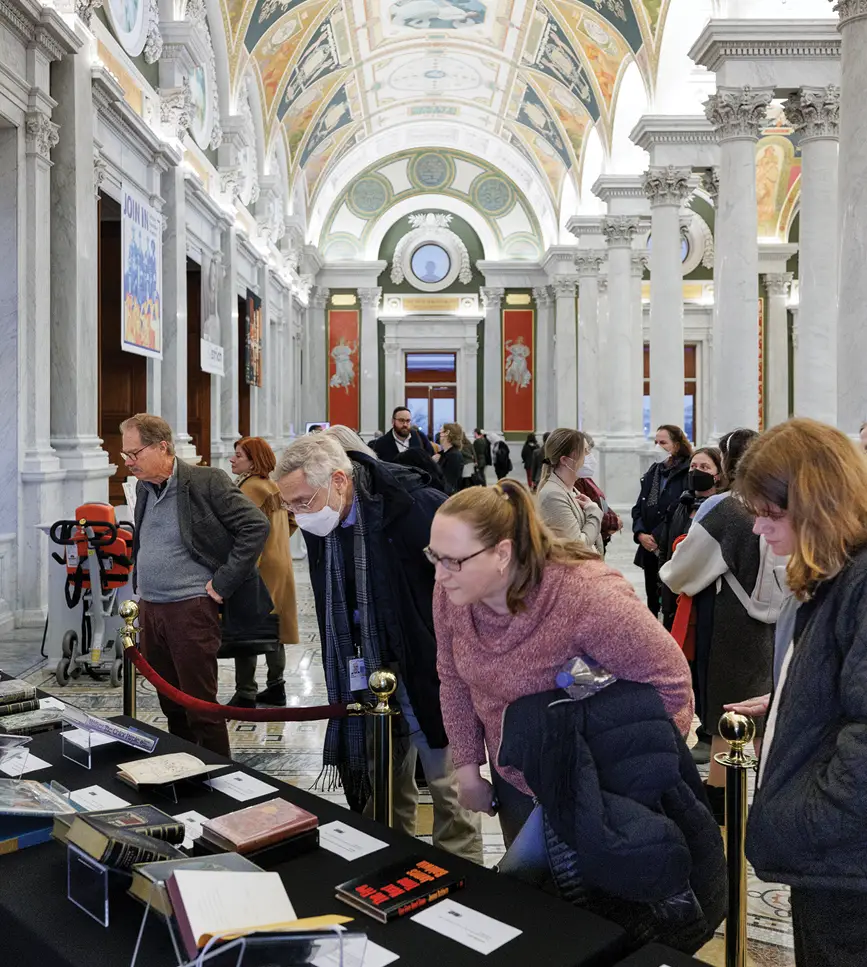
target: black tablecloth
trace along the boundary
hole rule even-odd
[[[624,960],[618,963],[617,967],[707,967],[706,962],[699,960],[660,944],[652,944],[634,953]]]
[[[279,788],[277,792],[245,804],[193,784],[180,784],[178,805],[152,795],[147,797],[116,779],[117,763],[142,756],[135,750],[117,743],[97,748],[89,771],[63,758],[59,731],[35,735],[31,751],[53,765],[29,777],[44,781],[57,780],[72,791],[95,783],[134,805],[149,802],[174,815],[193,808],[210,818],[279,795],[318,815],[321,825],[338,819],[390,843],[389,848],[351,862],[321,848],[276,867],[299,917],[336,913],[352,916],[352,909],[334,899],[334,886],[369,869],[421,853],[464,873],[468,885],[454,897],[459,902],[522,930],[521,935],[486,957],[405,918],[385,925],[359,914],[349,928],[364,930],[372,940],[398,954],[408,967],[503,967],[507,965],[535,965],[547,967],[607,967],[623,956],[623,931],[617,926],[517,882],[442,852],[421,842],[364,819],[328,801],[237,764],[232,765]],[[112,893],[109,929],[102,927],[66,899],[66,848],[53,841],[0,857],[0,964],[14,967],[124,967],[129,964],[144,908],[120,889]],[[173,963],[165,924],[153,917],[139,962],[144,967],[162,967]],[[114,720],[149,731],[161,737],[154,755],[187,750],[209,763],[227,760],[159,730],[120,716]]]

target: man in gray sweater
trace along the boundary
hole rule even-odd
[[[139,413],[121,424],[123,459],[128,471],[137,478],[134,550],[134,588],[139,592],[143,650],[150,664],[166,680],[192,697],[215,703],[217,694],[217,656],[221,638],[219,606],[255,573],[256,564],[270,529],[267,517],[243,495],[223,470],[207,467],[193,467],[175,458],[171,427],[161,417]],[[170,732],[228,757],[229,743],[225,722],[191,712],[159,695]]]

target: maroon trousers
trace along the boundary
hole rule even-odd
[[[159,604],[139,601],[142,650],[149,663],[165,680],[190,696],[210,702],[217,702],[218,667],[216,657],[221,641],[218,604],[208,596],[202,596],[178,602]],[[230,757],[229,739],[225,720],[213,719],[191,711],[159,695],[160,706],[167,718],[169,732],[225,756]]]

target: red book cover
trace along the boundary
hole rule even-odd
[[[319,819],[315,815],[281,798],[276,798],[266,802],[229,813],[203,823],[203,834],[205,838],[219,846],[242,853],[247,853],[282,841],[317,827]]]

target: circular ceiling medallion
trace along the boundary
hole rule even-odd
[[[203,66],[197,66],[189,73],[189,82],[191,97],[190,122],[190,130],[197,144],[203,149],[208,149],[211,139],[211,130],[213,125],[211,105],[212,101],[209,75]]]
[[[471,195],[474,205],[489,216],[498,216],[507,213],[514,205],[516,200],[514,191],[505,180],[495,174],[485,174],[475,180],[471,189]]]
[[[415,187],[426,189],[433,189],[446,187],[454,177],[454,165],[451,159],[445,155],[434,152],[424,152],[413,159],[408,170],[409,178]]]
[[[386,180],[373,174],[359,179],[352,187],[347,197],[348,208],[356,215],[365,219],[375,215],[385,207],[389,199],[389,188]]]
[[[136,57],[142,53],[147,37],[149,24],[148,7],[148,0],[106,0],[105,7],[111,26],[121,45],[130,56]]]

